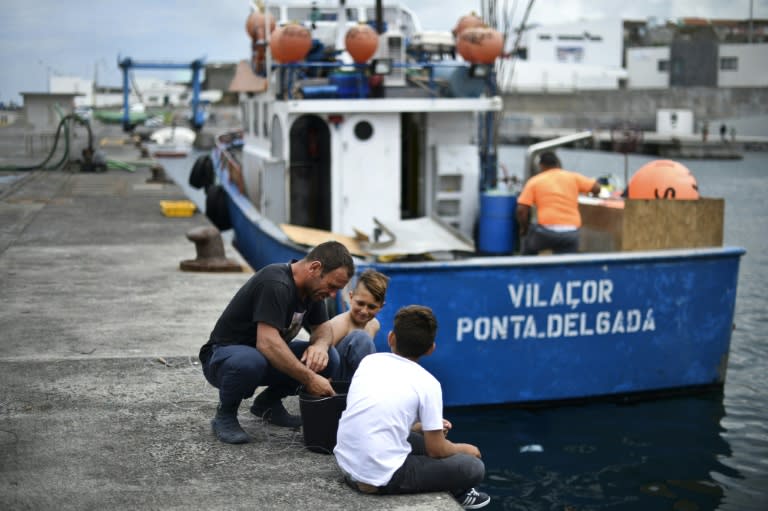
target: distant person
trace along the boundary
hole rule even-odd
[[[517,200],[516,218],[518,222],[521,242],[521,255],[537,254],[543,250],[552,250],[554,254],[573,253],[578,252],[579,244],[581,221],[578,205],[578,197],[580,193],[600,194],[600,186],[598,181],[574,172],[563,170],[559,160],[553,152],[542,152],[539,158],[540,172],[526,182]],[[531,207],[536,207],[537,223],[531,224]]]
[[[705,121],[702,126],[702,141],[706,143],[707,141],[709,130],[709,126],[708,122]]]
[[[730,134],[731,142],[735,142],[736,136],[736,128],[732,125],[730,129]]]
[[[380,329],[380,323],[375,317],[384,305],[388,281],[388,277],[373,269],[367,269],[358,278],[354,289],[349,292],[349,310],[333,317],[330,321],[335,347],[341,356],[341,366],[337,379],[344,381],[349,381],[363,358],[376,351],[373,340]]]
[[[484,480],[485,470],[479,449],[471,444],[451,442],[445,437],[453,425],[443,417],[442,391],[439,381],[418,363],[419,359],[434,352],[437,322],[431,310],[425,306],[411,305],[400,309],[395,315],[394,326],[387,339],[391,352],[372,354],[363,359],[352,379],[347,398],[347,406],[340,419],[334,455],[348,485],[357,491],[374,494],[398,494],[449,491],[465,509],[477,509],[489,503],[491,497],[473,488]]]
[[[726,143],[727,127],[724,123],[720,125],[720,132],[721,140]]]
[[[268,386],[255,399],[250,409],[251,413],[277,426],[296,427],[301,426],[301,417],[288,413],[282,403],[284,397],[296,393],[301,384],[309,394],[320,396],[335,395],[329,379],[336,376],[341,364],[340,357],[333,345],[333,336],[324,299],[333,296],[346,286],[354,272],[353,260],[347,249],[340,243],[332,241],[315,246],[302,260],[265,266],[250,278],[234,296],[217,321],[206,344],[202,346],[199,354],[204,375],[208,382],[219,390],[219,403],[212,425],[216,438],[225,443],[244,443],[250,441],[249,435],[241,428],[237,416],[241,401],[252,396],[258,386]],[[312,333],[308,342],[295,339],[302,326]]]

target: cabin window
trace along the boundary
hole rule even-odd
[[[541,34],[537,37],[541,40],[551,40],[552,38],[552,36],[547,34]]]
[[[738,71],[738,57],[721,57],[720,60],[720,69],[728,71]]]
[[[359,140],[364,141],[370,139],[373,133],[373,126],[367,121],[360,121],[355,125],[354,130],[354,134]]]
[[[658,60],[657,63],[657,70],[660,72],[669,72],[669,69],[670,65],[669,60]]]

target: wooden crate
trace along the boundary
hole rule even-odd
[[[604,203],[580,204],[583,225],[581,232],[581,252],[625,251],[722,246],[723,242],[724,208],[724,200],[719,198],[702,198],[698,200],[626,200],[623,207],[609,207]]]

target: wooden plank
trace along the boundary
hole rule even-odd
[[[296,243],[313,247],[321,243],[332,240],[341,243],[354,255],[363,257],[369,254],[360,247],[359,243],[355,238],[324,230],[289,224],[280,224],[280,227],[291,240]]]

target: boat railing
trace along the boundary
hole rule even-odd
[[[543,141],[529,146],[526,151],[524,165],[524,181],[527,181],[534,173],[533,162],[537,155],[542,152],[576,142],[593,138],[594,133],[590,130],[567,135]]]
[[[493,66],[473,65],[458,61],[412,62],[394,62],[388,59],[375,59],[370,63],[321,62],[307,61],[292,63],[274,63],[271,69],[278,77],[278,97],[282,99],[326,99],[331,98],[354,99],[367,99],[376,96],[368,83],[372,77],[378,76],[383,85],[387,75],[396,69],[404,69],[408,83],[423,90],[431,97],[478,97],[482,95],[493,95],[497,94],[495,71]],[[392,85],[388,90],[398,87]],[[455,87],[460,81],[461,87]]]

